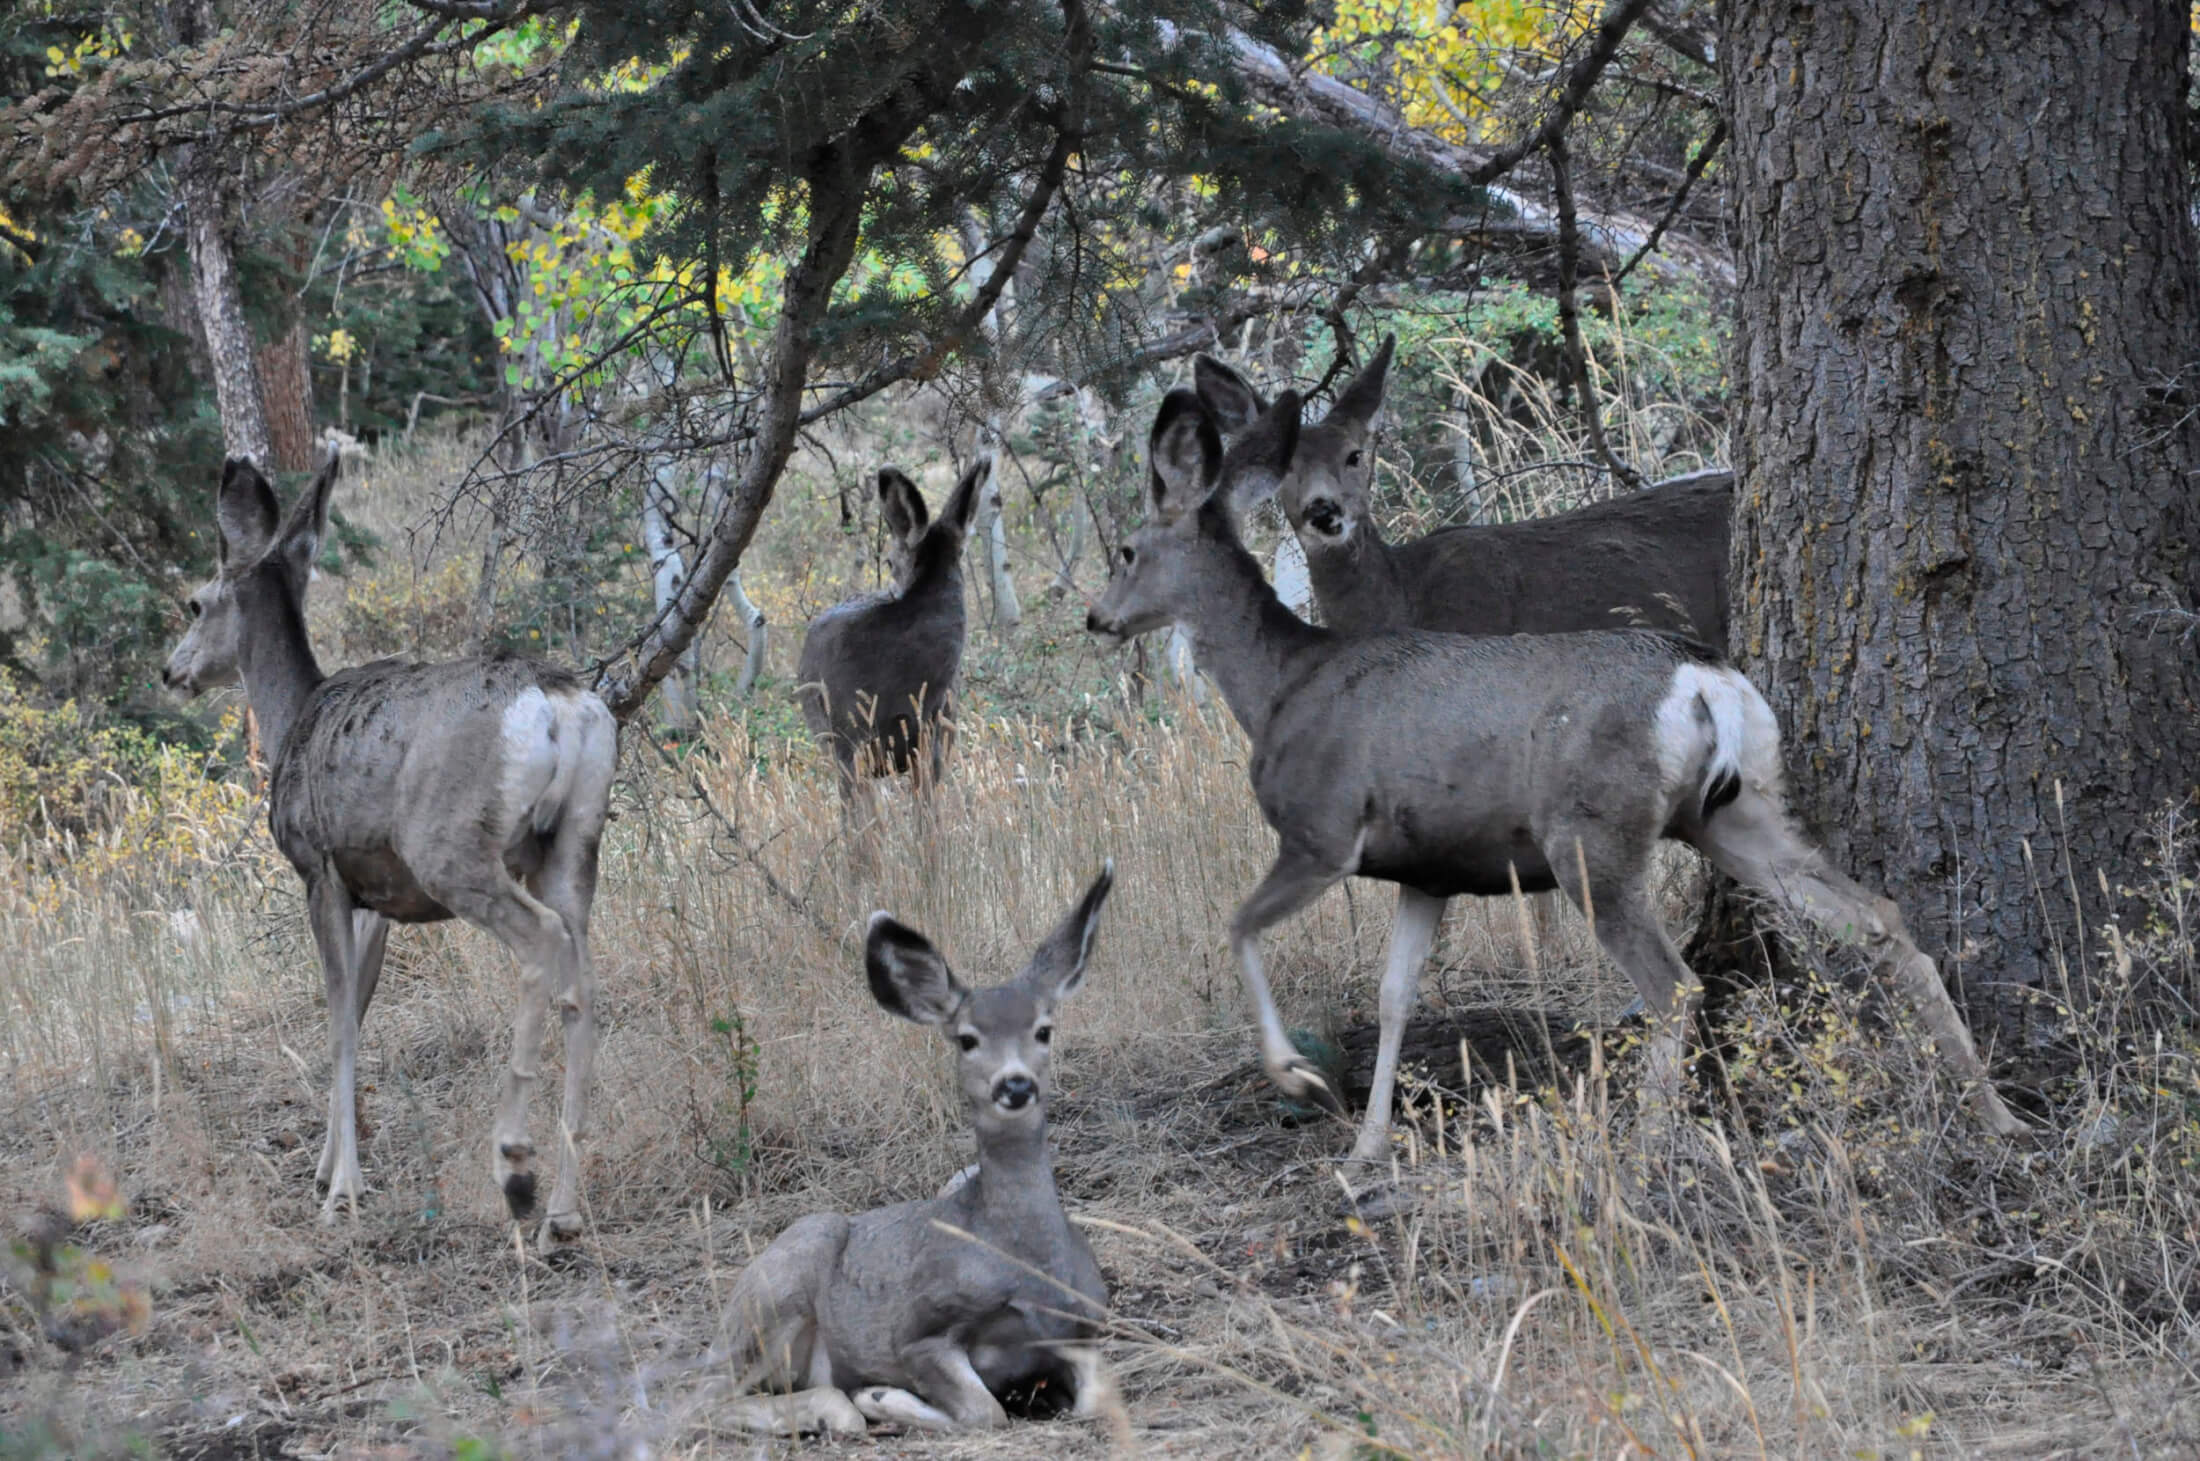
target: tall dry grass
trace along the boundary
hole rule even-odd
[[[857,959],[865,915],[882,906],[929,933],[974,977],[1012,970],[1106,855],[1120,868],[1089,981],[1062,1016],[1054,1126],[1063,1188],[1109,1273],[1116,1305],[1107,1352],[1128,1401],[1128,1434],[1058,1422],[992,1437],[895,1441],[895,1455],[1469,1456],[2176,1456],[2200,1446],[2200,1063],[2172,1004],[2194,991],[2193,846],[2165,825],[2148,926],[2087,943],[2104,995],[2060,1020],[2072,1067],[2038,1151],[1982,1142],[1911,1032],[1849,992],[1838,960],[1808,998],[1758,994],[1739,1011],[1725,1082],[1701,1081],[1700,1135],[1646,1184],[1628,1165],[1633,1057],[1622,1034],[1593,1070],[1546,1091],[1409,1081],[1393,1201],[1354,1212],[1331,1165],[1348,1133],[1277,1103],[1263,1083],[1223,928],[1274,849],[1246,790],[1243,737],[1218,714],[1128,696],[1096,654],[1057,694],[1073,714],[1023,719],[978,684],[934,815],[894,798],[873,860],[846,846],[826,759],[785,734],[791,718],[739,706],[676,750],[627,734],[594,926],[603,1031],[582,1253],[553,1263],[515,1242],[487,1176],[486,1131],[515,999],[509,958],[488,938],[455,926],[399,930],[361,1054],[368,1200],[356,1226],[320,1230],[311,1179],[325,1112],[325,1021],[295,880],[271,858],[251,781],[179,766],[174,786],[120,789],[106,856],[34,837],[11,842],[0,890],[0,1216],[35,1220],[90,1155],[121,1197],[66,1231],[82,1261],[150,1290],[149,1323],[53,1329],[22,1245],[0,1284],[0,1454],[783,1454],[715,1427],[725,1377],[699,1365],[738,1265],[800,1213],[925,1196],[969,1157],[942,1046],[870,1005]],[[1427,1009],[1500,1002],[1608,1018],[1628,996],[1573,917],[1525,963],[1510,908],[1455,908],[1424,983]],[[1318,1037],[1371,1018],[1389,890],[1340,888],[1269,940],[1286,1018]],[[375,588],[425,626],[463,577],[466,545],[439,544]],[[417,515],[425,488],[396,468],[356,485],[361,514]],[[764,594],[829,580],[786,543],[766,546]],[[1021,643],[1076,640],[1074,601],[1035,600]],[[360,585],[315,593],[324,637]],[[1684,864],[1667,903],[1675,927],[1689,904]]]

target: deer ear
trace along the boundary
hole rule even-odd
[[[1262,414],[1232,447],[1223,465],[1223,488],[1236,510],[1273,494],[1292,468],[1300,435],[1302,402],[1296,390],[1285,390],[1270,409]]]
[[[1081,985],[1095,939],[1100,911],[1112,889],[1114,878],[1113,858],[1108,859],[1081,899],[1033,955],[1019,979],[1036,998],[1053,1003],[1069,995]]]
[[[1212,415],[1221,433],[1231,437],[1243,430],[1268,409],[1269,403],[1242,374],[1232,367],[1203,353],[1194,362],[1195,389],[1201,401]]]
[[[897,468],[889,465],[879,470],[877,484],[882,511],[890,532],[901,542],[912,542],[923,533],[929,523],[929,516],[921,495],[913,482]]]
[[[917,1024],[938,1025],[950,1018],[969,992],[929,940],[882,910],[871,915],[866,943],[866,972],[873,998],[887,1011]]]
[[[278,506],[273,490],[248,457],[227,458],[217,493],[218,554],[223,567],[251,562],[264,551],[273,534],[279,518]]]
[[[1211,493],[1222,459],[1221,437],[1213,419],[1195,392],[1182,387],[1170,391],[1161,404],[1149,439],[1150,489],[1153,509],[1163,521],[1175,520],[1198,506]]]
[[[1380,415],[1387,387],[1387,375],[1393,358],[1396,340],[1395,334],[1386,336],[1372,359],[1347,385],[1337,398],[1329,418],[1364,432],[1372,428]]]
[[[959,533],[967,534],[973,520],[980,497],[995,467],[994,457],[988,453],[980,455],[966,471],[942,509],[942,521],[952,523]]]
[[[293,506],[279,536],[279,551],[301,583],[309,576],[326,536],[327,521],[334,487],[340,474],[340,454],[332,442],[326,461],[313,481]]]

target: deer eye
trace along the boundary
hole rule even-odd
[[[1362,450],[1355,449],[1347,455],[1345,465],[1350,468],[1357,468],[1362,462]]]
[[[202,615],[202,605],[199,599],[193,597],[187,601],[187,611],[190,617],[195,620]]]
[[[979,1037],[973,1033],[965,1032],[958,1035],[958,1044],[964,1052],[974,1051],[980,1043]]]
[[[1135,561],[1136,555],[1135,548],[1125,544],[1120,550],[1120,557],[1122,562],[1126,567],[1131,566]]]
[[[1043,1046],[1051,1043],[1052,1025],[1041,1025],[1034,1032],[1034,1039]]]

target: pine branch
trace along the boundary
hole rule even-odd
[[[1579,255],[1569,151],[1562,131],[1549,138],[1547,146],[1559,221],[1558,269],[1559,273],[1558,308],[1569,368],[1578,395],[1581,414],[1594,452],[1630,490],[1640,490],[1644,480],[1640,473],[1622,461],[1611,449],[1604,433],[1589,374],[1579,321],[1576,285]]]

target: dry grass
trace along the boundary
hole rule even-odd
[[[896,802],[875,872],[851,862],[823,759],[742,719],[721,720],[674,764],[629,735],[594,927],[604,1032],[582,1252],[548,1263],[516,1242],[486,1173],[486,1130],[516,982],[502,949],[463,927],[400,930],[363,1045],[367,1205],[355,1226],[319,1229],[311,1177],[323,1123],[325,1026],[296,884],[257,837],[170,837],[160,855],[106,857],[50,898],[57,861],[11,863],[0,913],[0,1217],[31,1236],[85,1154],[118,1183],[117,1205],[64,1229],[83,1301],[54,1341],[38,1332],[26,1262],[0,1262],[0,1454],[785,1454],[713,1428],[724,1377],[697,1366],[738,1265],[798,1214],[927,1195],[968,1156],[940,1045],[871,1006],[857,964],[864,915],[883,905],[933,935],[966,972],[1012,969],[1106,855],[1121,871],[1087,987],[1064,1013],[1055,1126],[1062,1184],[1110,1276],[1128,1432],[1036,1421],[981,1439],[882,1438],[836,1450],[881,1455],[1940,1456],[2173,1456],[2200,1447],[2200,1091],[2191,1044],[2132,1039],[2153,974],[2192,990],[2189,849],[2164,846],[2159,922],[2103,956],[2103,978],[2132,995],[2065,1022],[2081,1065],[2042,1151],[1999,1151],[1980,1142],[1912,1039],[1826,994],[1795,1015],[1767,998],[1742,1011],[1730,1092],[1705,1112],[1705,1135],[1645,1188],[1623,1177],[1631,1054],[1559,1091],[1417,1091],[1397,1155],[1411,1203],[1372,1221],[1344,1215],[1333,1167],[1345,1130],[1284,1111],[1263,1086],[1222,928],[1273,850],[1245,789],[1242,738],[1218,719],[1101,696],[1069,723],[970,717],[935,827],[922,835]],[[1507,1002],[1607,1017],[1627,997],[1571,915],[1524,968],[1506,907],[1454,908],[1425,986],[1429,1005]],[[1388,890],[1364,884],[1334,893],[1270,941],[1279,997],[1293,1022],[1326,1034],[1371,1017]],[[252,825],[227,795],[159,803],[170,821]],[[1074,606],[1038,606],[1025,635],[1059,635]],[[133,1332],[113,1291],[148,1290],[151,1317]]]

